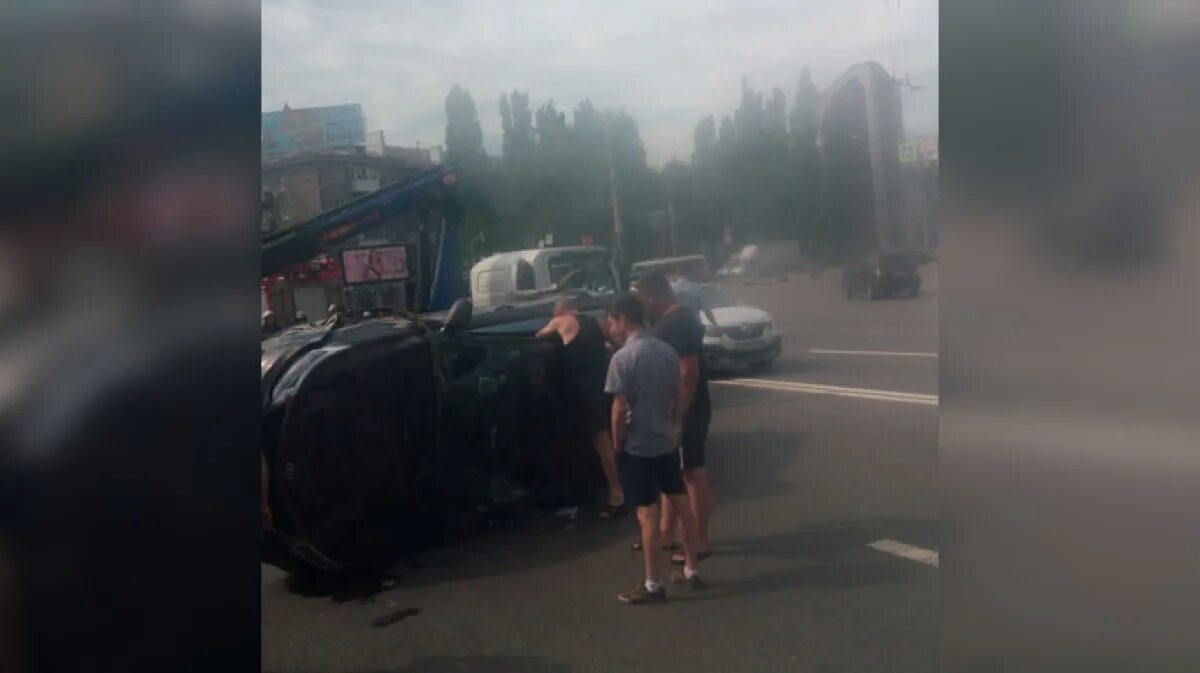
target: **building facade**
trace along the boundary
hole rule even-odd
[[[293,109],[286,105],[281,111],[263,113],[261,117],[262,143],[262,158],[266,161],[312,152],[341,148],[352,148],[363,145],[365,141],[365,115],[360,103],[331,106]]]
[[[262,164],[262,234],[267,235],[284,230],[385,186],[402,181],[434,165],[417,153],[403,158],[374,156],[357,149],[353,152],[330,152],[300,155]]]
[[[881,251],[902,250],[912,245],[905,224],[904,190],[900,173],[901,162],[898,150],[904,139],[899,94],[894,79],[878,63],[870,62],[851,67],[823,93],[819,102],[819,140],[825,172],[825,195],[826,213],[831,222],[834,247],[847,251]]]

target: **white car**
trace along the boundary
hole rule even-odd
[[[710,370],[720,371],[744,368],[761,371],[769,368],[781,352],[781,338],[769,313],[760,309],[743,305],[722,293],[715,286],[686,282],[672,284],[681,302],[700,312],[700,318],[705,330],[703,346],[705,359]]]
[[[618,274],[607,250],[593,246],[568,246],[512,251],[493,255],[476,263],[469,272],[471,297],[475,308],[483,308],[516,302],[563,289],[586,290],[594,294],[607,294],[616,291]]]

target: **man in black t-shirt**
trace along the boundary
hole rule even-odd
[[[653,321],[649,333],[673,347],[680,360],[680,373],[684,383],[685,398],[683,404],[686,409],[681,438],[681,455],[683,474],[697,527],[697,552],[700,559],[707,557],[710,552],[708,529],[714,506],[713,496],[705,465],[705,446],[711,414],[707,369],[702,352],[704,329],[695,311],[679,302],[666,277],[660,272],[653,272],[637,281],[636,289]],[[664,543],[669,545],[674,542],[677,514],[664,501],[660,532]],[[683,563],[683,554],[674,554],[672,563]]]
[[[539,338],[555,335],[560,338],[563,345],[569,384],[566,391],[576,422],[581,423],[599,458],[609,491],[608,504],[600,510],[600,517],[607,518],[622,516],[626,510],[609,431],[612,402],[604,391],[607,364],[606,345],[607,336],[597,320],[580,311],[580,297],[576,295],[564,295],[556,301],[553,319],[536,334]]]

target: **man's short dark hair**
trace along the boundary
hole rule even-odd
[[[652,298],[662,300],[670,300],[674,295],[667,277],[662,271],[655,270],[640,278],[635,284],[636,289],[640,293]]]
[[[627,293],[618,297],[611,306],[609,310],[610,315],[623,317],[631,323],[638,326],[643,326],[645,323],[645,310],[642,303],[637,297],[632,294]]]

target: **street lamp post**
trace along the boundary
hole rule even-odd
[[[623,239],[623,225],[622,221],[611,148],[611,135],[609,125],[609,120],[606,116],[603,126],[605,135],[606,156],[610,189],[610,193],[613,221],[613,236],[614,240],[613,259],[622,276],[627,263]],[[625,278],[619,278],[622,288],[627,284]]]

